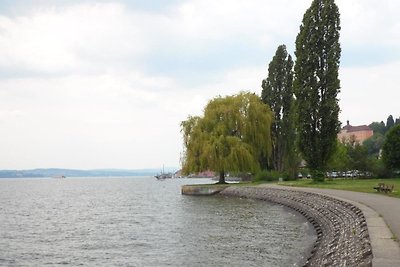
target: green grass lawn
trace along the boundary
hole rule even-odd
[[[325,180],[325,182],[319,183],[315,182],[310,179],[304,179],[293,181],[288,181],[280,182],[277,184],[286,186],[309,187],[317,188],[334,189],[361,192],[380,194],[400,198],[400,177],[395,179],[343,179]],[[394,191],[390,193],[378,193],[374,188],[380,183],[384,183],[388,185],[394,185]],[[232,183],[228,185],[235,186],[255,186],[266,182],[258,181],[260,182],[252,182]],[[212,187],[227,186],[213,183],[211,184],[199,184],[193,186]],[[270,183],[277,183],[275,182],[267,182]]]
[[[398,178],[396,179],[341,179],[327,180],[321,183],[316,183],[309,179],[306,180],[288,181],[277,183],[280,185],[290,186],[305,187],[323,188],[330,189],[335,189],[352,191],[361,192],[372,193],[386,195],[400,198],[400,179]],[[377,193],[374,187],[378,185],[378,183],[384,183],[388,185],[394,185],[394,191],[391,193]]]

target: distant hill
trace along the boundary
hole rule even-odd
[[[20,170],[0,170],[0,178],[8,178],[39,177],[58,177],[62,176],[71,177],[100,177],[123,176],[154,176],[161,171],[158,169],[140,169],[136,170],[114,169],[104,169],[86,170],[66,169],[50,168],[48,169],[42,169]],[[173,170],[174,169],[169,167],[167,171]]]

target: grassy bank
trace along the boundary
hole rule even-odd
[[[270,182],[263,181],[259,181],[253,182],[249,181],[246,181],[242,182],[238,182],[240,183],[234,182],[229,182],[226,184],[219,184],[215,182],[208,184],[188,184],[192,186],[207,187],[219,187],[217,186],[226,187],[227,185],[232,186],[254,186],[262,184],[271,183],[276,183],[276,181],[268,181]]]
[[[311,179],[304,179],[293,181],[288,181],[280,182],[277,184],[286,186],[307,187],[317,188],[332,189],[344,190],[360,192],[372,193],[386,195],[400,198],[400,179],[398,178],[396,179],[341,179],[327,180],[321,183],[312,181]],[[388,185],[394,185],[394,191],[390,193],[377,193],[374,188],[380,183],[384,183]],[[255,186],[260,184],[269,183],[278,183],[276,182],[268,182],[258,181],[255,182],[230,183],[229,186]],[[193,185],[191,186],[208,187],[225,187],[228,185],[224,185],[212,183],[213,184],[203,184]]]
[[[353,191],[360,192],[372,193],[381,194],[385,195],[385,193],[377,193],[374,187],[378,185],[378,183],[384,183],[388,185],[394,185],[394,191],[391,193],[387,193],[387,195],[400,198],[400,179],[339,179],[333,180],[328,180],[324,182],[320,183],[313,182],[312,180],[302,180],[281,182],[278,184],[287,186],[308,187],[318,188],[333,189]]]

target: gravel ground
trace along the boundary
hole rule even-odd
[[[243,197],[264,200],[290,207],[305,216],[314,227],[317,234],[317,240],[305,265],[306,266],[372,266],[372,250],[367,226],[365,218],[361,210],[357,207],[347,202],[336,199],[331,197],[313,193],[282,189],[253,187],[228,187],[219,194],[226,196]]]

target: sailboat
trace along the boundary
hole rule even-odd
[[[63,175],[59,176],[54,176],[51,178],[60,179],[64,179],[67,177]]]
[[[159,180],[163,180],[168,178],[172,178],[173,176],[173,174],[171,173],[165,173],[164,170],[164,166],[163,164],[163,168],[161,173],[156,175],[155,174],[155,178],[157,178]]]

